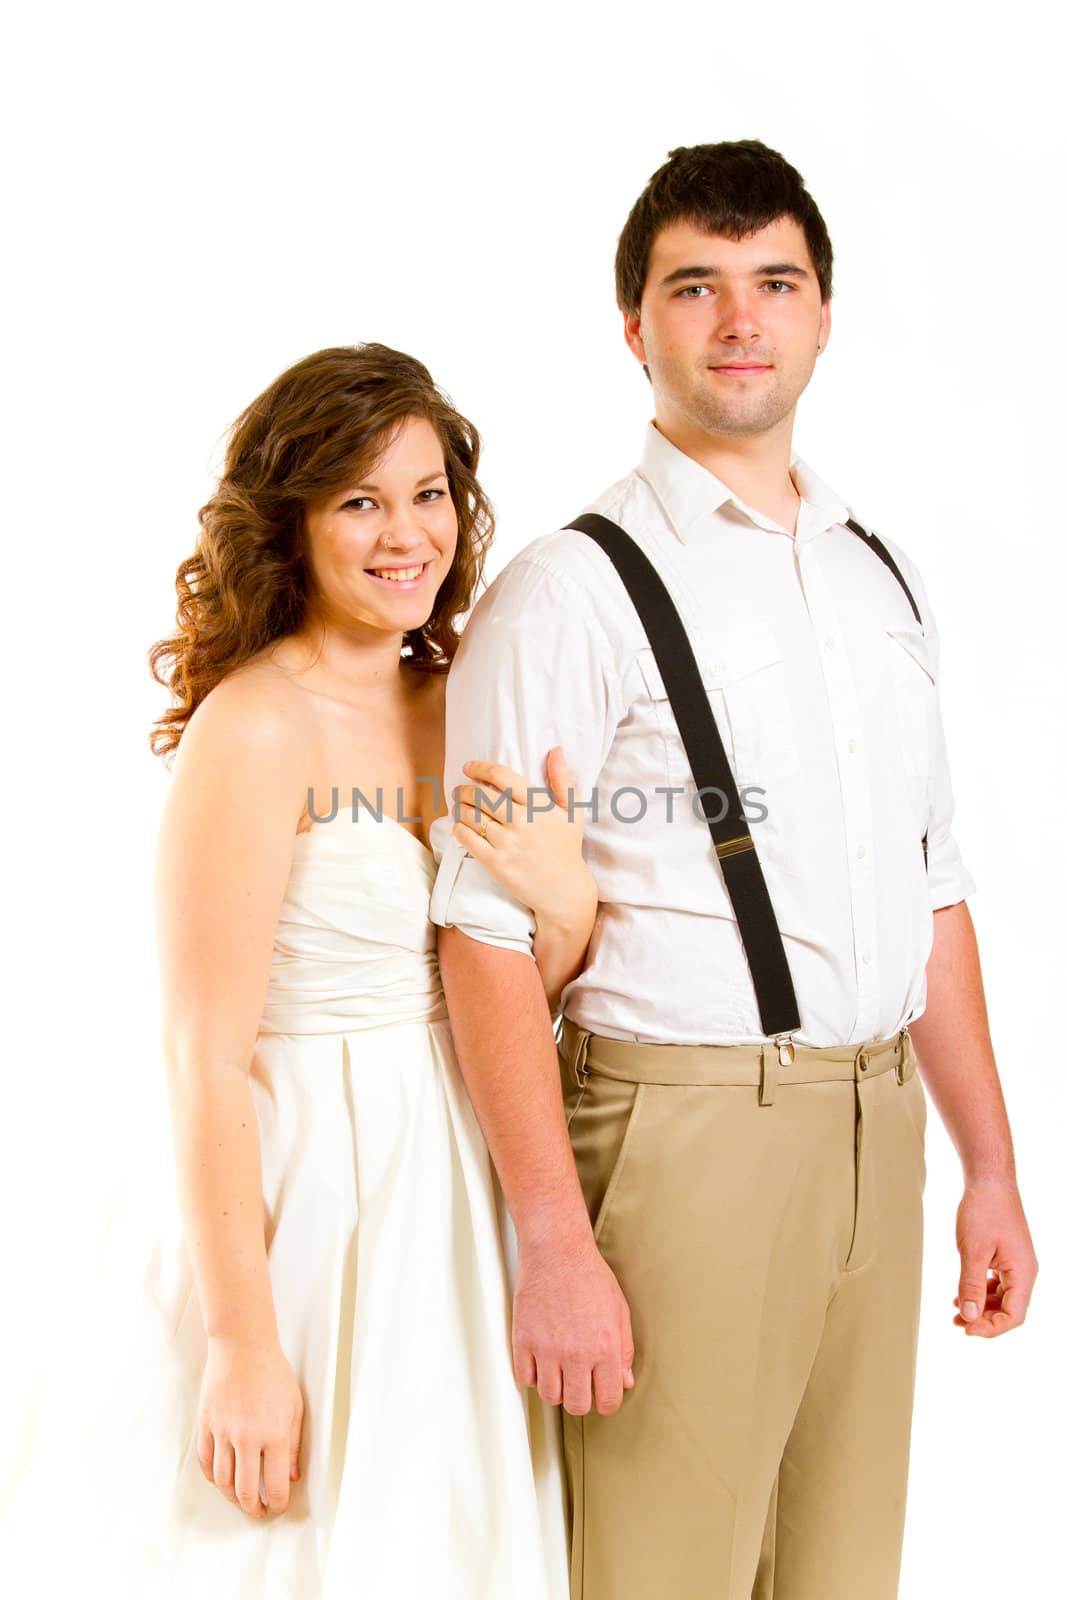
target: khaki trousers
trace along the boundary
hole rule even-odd
[[[635,1342],[634,1385],[613,1416],[563,1414],[565,1456],[573,1517],[571,1600],[892,1600],[897,1594],[905,1505],[920,1293],[926,1102],[909,1033],[861,1046],[795,1050],[793,1064],[780,1060],[778,1047],[641,1045],[594,1036],[565,1020],[559,1055],[565,1107],[577,1168],[598,1244],[629,1302]]]

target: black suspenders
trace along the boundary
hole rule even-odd
[[[850,516],[844,524],[848,529],[863,538],[891,571],[907,597],[916,620],[921,627],[923,623],[917,604],[895,560],[884,544],[873,531],[869,530]],[[923,833],[921,844],[923,852],[924,863],[928,868],[928,830]]]
[[[785,952],[755,846],[688,635],[664,583],[644,552],[622,528],[597,513],[584,513],[567,526],[592,538],[611,560],[642,622],[663,680],[712,837],[749,966],[764,1033],[779,1040],[800,1027],[799,1010]],[[846,527],[863,537],[897,577],[921,626],[919,610],[892,556],[878,537],[849,518]],[[923,834],[923,852],[926,859],[927,837]],[[726,811],[717,816],[725,797]]]
[[[886,565],[893,574],[906,595],[917,622],[922,626],[922,619],[913,595],[890,552],[874,532],[865,528],[862,524],[850,517],[844,524],[849,530],[864,538],[872,549]]]

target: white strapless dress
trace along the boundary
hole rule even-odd
[[[262,1141],[264,1227],[281,1343],[306,1401],[298,1480],[285,1515],[255,1524],[204,1481],[197,1459],[195,1428],[206,1341],[188,1258],[176,1233],[153,1251],[141,1327],[124,1357],[120,1404],[110,1403],[90,1446],[92,1480],[74,1497],[92,1506],[92,1548],[82,1572],[118,1600],[566,1600],[568,1556],[560,1414],[514,1382],[510,1346],[510,1295],[516,1243],[483,1137],[457,1067],[427,910],[436,869],[432,853],[398,822],[343,812],[297,837],[250,1078]],[[67,1498],[42,1507],[45,1528],[61,1539],[70,1531]]]

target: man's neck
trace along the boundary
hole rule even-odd
[[[795,534],[801,498],[789,473],[792,444],[792,415],[777,427],[765,433],[751,436],[714,434],[698,428],[683,419],[656,415],[655,426],[673,445],[709,471],[746,504],[773,520],[791,534]]]

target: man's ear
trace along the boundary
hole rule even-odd
[[[623,316],[624,326],[624,334],[628,347],[634,355],[647,370],[646,358],[641,329],[640,312],[625,312]]]
[[[822,302],[820,318],[818,348],[820,352],[825,351],[831,328],[831,306],[829,300]]]
[[[624,314],[624,335],[629,348],[642,365],[642,370],[651,384],[651,374],[646,359],[643,341],[641,334],[640,314],[628,312]]]

